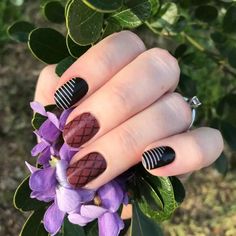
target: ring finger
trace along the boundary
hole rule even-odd
[[[141,161],[142,152],[144,151],[147,146],[155,141],[184,131],[189,126],[191,119],[191,111],[189,105],[184,100],[182,96],[175,93],[164,95],[162,98],[141,112],[131,118],[84,148],[83,148],[74,156],[70,165],[67,171],[68,180],[73,186],[78,187],[96,188],[114,178],[137,163]]]

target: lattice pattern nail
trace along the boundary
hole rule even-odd
[[[107,166],[104,157],[100,154],[96,152],[94,152],[87,155],[75,163],[69,166],[67,170],[67,178],[69,183],[76,188],[82,187],[97,177],[102,173],[104,172]]]
[[[63,136],[65,141],[69,146],[77,148],[84,144],[85,143],[93,137],[98,131],[100,127],[95,117],[90,113],[84,113],[77,117],[69,123],[64,127]]]

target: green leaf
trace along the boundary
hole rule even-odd
[[[8,34],[11,39],[21,42],[26,42],[28,41],[28,37],[30,33],[35,27],[34,25],[28,22],[24,21],[18,21],[11,25],[8,29]]]
[[[77,44],[71,39],[69,35],[67,35],[66,41],[68,50],[71,56],[75,58],[79,58],[82,55],[92,46],[88,45],[90,46],[81,46]]]
[[[228,55],[228,59],[229,63],[232,67],[236,68],[236,47],[235,47],[231,49]]]
[[[50,21],[54,23],[63,23],[65,20],[64,12],[64,8],[60,2],[58,1],[49,1],[51,2],[47,2],[43,7],[43,11],[46,18]]]
[[[98,220],[94,221],[88,224],[84,227],[84,229],[86,236],[97,236],[98,234],[98,221],[96,221]]]
[[[43,116],[42,115],[38,113],[34,113],[33,117],[31,121],[32,126],[35,130],[39,129],[43,122],[46,121],[47,117]],[[48,111],[53,111],[57,109],[56,105],[52,105],[54,104],[45,106],[45,110]]]
[[[109,35],[114,34],[112,33],[118,32],[122,30],[122,26],[114,20],[112,20],[111,18],[107,20],[106,24],[102,37],[103,38],[107,37]]]
[[[214,162],[214,165],[218,172],[222,174],[224,177],[227,173],[229,168],[229,164],[226,156],[223,152],[220,157]]]
[[[227,122],[223,121],[221,123],[221,130],[224,138],[232,149],[235,150],[236,150],[236,127],[233,125]]]
[[[190,97],[193,95],[191,94],[196,94],[197,90],[196,82],[187,75],[182,73],[181,72],[180,77],[179,88],[182,94],[183,93],[185,96]]]
[[[28,45],[35,57],[44,62],[48,64],[54,64],[59,62],[63,59],[69,55],[66,44],[66,40],[64,36],[62,34],[55,30],[50,28],[38,28],[30,32]]]
[[[61,77],[64,72],[76,61],[75,58],[74,58],[70,56],[66,58],[59,62],[56,67],[55,71],[58,76]]]
[[[135,202],[134,201],[132,205],[133,207],[132,215],[131,232],[131,236],[150,236],[148,235],[162,236],[163,234],[161,229],[160,226],[151,219],[144,215],[142,211],[139,208],[138,204]]]
[[[73,0],[69,5],[68,7],[66,20],[68,31],[69,34],[73,41],[83,46],[88,45],[94,43],[100,38],[102,30],[103,22],[103,14],[99,12],[97,12],[93,10],[87,6],[80,0]]]
[[[20,185],[18,187],[15,192],[13,200],[14,207],[21,211],[29,211],[36,210],[41,208],[45,208],[48,204],[44,202],[41,202],[36,199],[32,199],[30,196],[31,192],[32,192],[30,188],[29,187],[29,175],[28,177],[24,179]]]
[[[110,16],[110,18],[114,20],[122,27],[130,29],[135,28],[139,26],[152,15],[152,1],[150,0],[133,0],[126,4],[126,7],[120,11],[115,13]]]
[[[155,211],[162,211],[164,206],[163,205],[162,201],[157,193],[146,179],[142,177],[139,177],[137,180],[137,188],[139,196],[138,197],[138,204],[142,211],[148,214],[148,209],[150,208]]]
[[[195,17],[200,20],[206,22],[211,22],[216,19],[218,15],[218,11],[216,7],[209,5],[202,5],[198,7],[195,12]]]
[[[39,209],[31,214],[25,223],[21,231],[19,236],[48,236],[48,233],[44,228],[41,222],[43,218],[45,211],[45,209]]]
[[[224,43],[227,39],[226,35],[220,32],[215,32],[211,34],[211,37],[214,42],[218,44],[220,44]]]
[[[180,14],[179,16],[179,11],[178,7],[175,3],[171,2],[167,2],[162,5],[160,10],[156,16],[152,21],[151,23],[152,27],[159,28],[163,28],[168,27],[174,24],[178,21]]]
[[[232,5],[234,6],[229,7],[229,8],[226,13],[223,20],[223,28],[225,32],[230,33],[235,33],[236,31],[236,6]]]
[[[82,227],[78,225],[73,224],[68,221],[67,216],[64,221],[63,230],[63,234],[61,235],[68,236],[85,236],[85,231],[84,233],[83,227]]]
[[[122,5],[123,0],[91,0],[82,0],[86,5],[94,10],[101,12],[113,12],[119,9]]]
[[[174,56],[177,58],[179,58],[183,56],[187,50],[187,48],[188,48],[186,44],[180,44],[176,49],[174,53]]]
[[[185,195],[185,191],[184,187],[181,182],[177,177],[169,177],[170,180],[174,191],[175,200],[179,205],[184,201]]]

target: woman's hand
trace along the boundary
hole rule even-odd
[[[130,31],[122,31],[106,38],[90,49],[82,56],[58,79],[55,73],[55,66],[48,66],[41,72],[36,90],[35,100],[40,102],[44,105],[55,103],[63,110],[74,105],[76,107],[68,118],[63,134],[65,142],[72,147],[81,148],[79,152],[74,156],[67,171],[68,181],[76,187],[96,188],[104,184],[141,161],[146,169],[153,175],[164,176],[182,175],[205,167],[213,163],[223,150],[223,140],[219,131],[208,127],[204,127],[186,132],[191,122],[191,110],[189,105],[180,94],[174,92],[178,84],[180,71],[176,59],[166,51],[158,48],[147,50],[139,37]]]

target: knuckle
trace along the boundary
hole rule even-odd
[[[182,125],[184,129],[187,129],[189,126],[191,122],[192,118],[192,112],[190,107],[181,94],[175,92],[171,94],[170,93],[169,104],[169,105],[172,109],[172,111],[177,122]]]
[[[180,69],[177,59],[170,54],[167,50],[158,48],[153,48],[146,51],[147,58],[148,57],[154,64],[154,65],[169,75],[169,78],[173,78],[173,82],[176,86],[177,85],[179,81]]]
[[[94,54],[91,60],[93,60],[93,63],[90,64],[97,65],[97,68],[99,68],[99,73],[103,74],[105,78],[109,73],[109,72],[114,70],[114,64],[112,59],[112,55],[110,54],[105,50],[97,50]]]
[[[122,148],[123,153],[127,153],[127,155],[131,155],[135,154],[135,156],[137,156],[139,152],[138,151],[138,144],[136,136],[136,133],[131,127],[127,126],[123,126],[118,133],[118,136],[120,144],[120,148]]]
[[[130,109],[130,104],[131,104],[135,103],[131,100],[132,98],[132,94],[128,92],[129,88],[125,87],[122,83],[116,83],[116,85],[111,85],[110,88],[110,93],[111,93],[113,100],[112,98],[113,105],[115,110],[121,113],[126,111]]]
[[[124,30],[119,33],[123,35],[124,35],[125,39],[125,40],[129,42],[129,40],[131,44],[135,44],[140,50],[141,51],[147,50],[146,49],[146,47],[144,43],[139,36],[131,31],[127,30]]]

